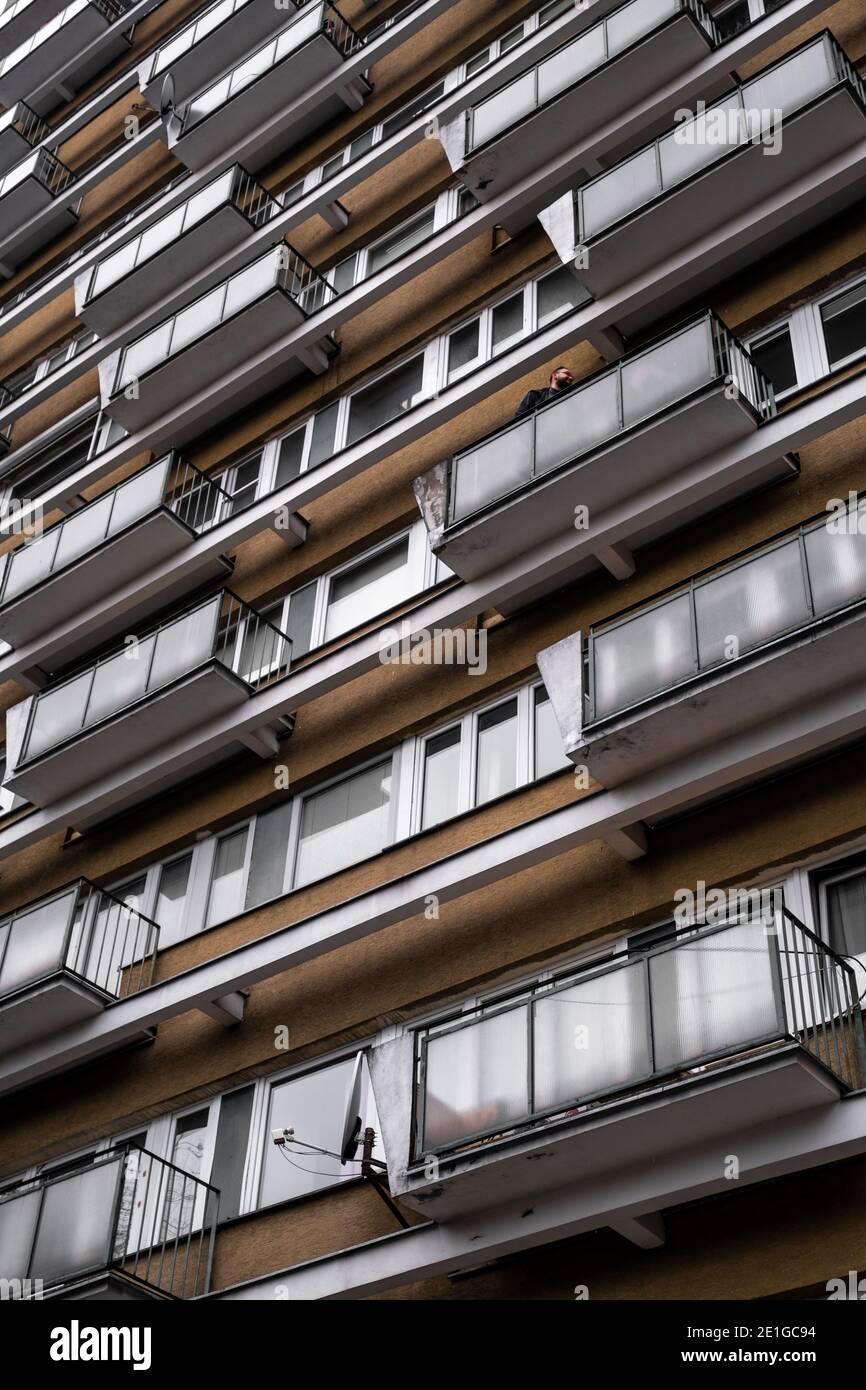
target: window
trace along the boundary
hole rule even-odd
[[[392,762],[391,758],[342,780],[331,787],[304,799],[294,886],[300,887],[379,852],[387,844],[390,821]]]
[[[866,349],[866,285],[860,285],[824,303],[821,309],[821,318],[830,368],[836,368],[860,356]]]
[[[426,829],[459,813],[460,799],[461,726],[458,725],[426,741],[423,775],[423,800],[421,826]]]
[[[369,249],[367,274],[372,274],[386,267],[413,249],[431,235],[434,228],[435,214],[433,209],[428,209],[408,223]]]
[[[732,3],[725,3],[712,10],[713,17],[717,25],[720,39],[724,41],[734,37],[748,27],[751,22],[749,0],[732,0]]]
[[[797,387],[797,372],[790,328],[785,324],[784,326],[753,342],[750,346],[750,353],[757,366],[763,371],[773,385],[777,399]]]
[[[245,827],[219,838],[212,876],[206,923],[207,927],[228,920],[243,910],[244,900],[244,881],[247,849],[250,827]]]
[[[861,858],[835,868],[817,879],[821,922],[829,944],[839,955],[854,957],[866,964],[866,864]],[[862,972],[858,972],[861,988],[863,983]]]
[[[189,884],[192,856],[188,854],[165,865],[160,871],[154,916],[160,928],[160,947],[165,946],[180,937],[183,922]]]
[[[419,355],[353,395],[350,400],[347,444],[351,444],[394,419],[417,403],[423,383],[424,357]]]
[[[836,370],[861,359],[866,353],[866,279],[861,275],[858,279],[792,311],[785,319],[756,335],[747,345],[759,366],[770,376],[779,397],[822,380]]]
[[[478,721],[477,744],[476,803],[482,804],[514,789],[517,784],[517,728],[518,716],[517,699],[506,702],[480,716]]]
[[[409,595],[409,537],[406,536],[367,559],[336,575],[331,581],[329,588],[325,634],[326,641],[354,628],[372,616],[384,612]]]
[[[561,769],[569,761],[564,757],[562,736],[548,694],[542,685],[533,690],[534,702],[534,740],[534,777],[539,779]]]

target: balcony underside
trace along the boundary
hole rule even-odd
[[[104,405],[105,413],[129,431],[141,429],[257,356],[303,321],[303,313],[289,296],[279,290],[273,290],[149,373],[138,384],[138,396],[118,393]],[[214,421],[307,370],[307,364],[294,354],[284,358],[244,392],[211,399],[207,407],[208,419]],[[109,376],[115,371],[117,360],[115,356],[102,365]],[[176,438],[178,445],[185,442],[185,436]]]
[[[76,284],[77,312],[82,321],[101,336],[114,332],[144,312],[164,302],[170,301],[180,307],[185,301],[182,295],[183,288],[207,267],[248,239],[252,231],[252,225],[235,206],[229,204],[220,208],[184,235],[171,242],[161,253],[147,260],[92,300],[83,300]],[[210,286],[208,280],[197,284],[197,293]],[[91,278],[88,272],[82,279],[86,282]]]
[[[584,729],[579,746],[565,750],[605,787],[615,787],[662,767],[723,745],[731,750],[732,763],[740,747],[755,739],[761,731],[795,719],[802,728],[804,750],[811,750],[825,720],[824,709],[837,693],[864,690],[860,728],[849,731],[852,738],[866,731],[866,606],[862,606],[806,634],[782,640],[777,646],[712,671],[685,685],[660,696],[644,707]]]
[[[16,768],[7,778],[5,785],[38,806],[46,806],[62,798],[151,754],[158,760],[160,752],[174,739],[243,704],[248,698],[248,689],[244,682],[221,663],[214,661],[161,690],[134,706],[118,713],[56,749],[48,749],[38,757]]]
[[[35,640],[77,617],[110,592],[116,592],[163,562],[180,555],[191,546],[193,536],[189,528],[172,512],[161,508],[32,589],[26,590],[0,609],[0,638],[15,647]],[[164,588],[127,611],[110,627],[98,629],[100,642],[129,627],[130,621],[139,621],[204,582],[225,576],[232,567],[222,556],[202,560],[202,564],[168,592]],[[74,643],[53,651],[54,660],[68,663],[94,645],[93,630]]]
[[[46,1300],[87,1301],[165,1301],[169,1297],[158,1289],[125,1277],[121,1271],[111,1270],[79,1280],[74,1280],[54,1288],[44,1290],[42,1297]]]
[[[0,102],[6,107],[23,98],[37,115],[44,116],[82,89],[90,79],[103,71],[113,59],[128,51],[131,41],[119,27],[109,34],[112,22],[89,4],[0,78]],[[101,38],[94,50],[81,58],[75,67],[74,74],[52,83],[52,79],[61,71],[72,55],[79,53]]]
[[[3,244],[1,261],[10,268],[19,265],[31,255],[74,226],[79,218],[65,194],[55,195],[36,177],[28,177],[0,200],[0,240]],[[36,227],[27,227],[32,218],[39,218]]]
[[[0,133],[0,174],[5,173],[32,151],[34,144],[11,125]]]
[[[480,1143],[453,1159],[440,1155],[438,1177],[426,1177],[423,1163],[410,1172],[394,1160],[394,1132],[410,1135],[409,1086],[398,1112],[387,1113],[380,1090],[375,1093],[384,1136],[391,1191],[401,1203],[436,1221],[452,1220],[505,1203],[529,1200],[534,1194],[613,1172],[624,1175],[671,1154],[683,1154],[717,1138],[721,1153],[735,1151],[737,1133],[838,1101],[841,1091],[834,1078],[797,1045],[785,1043],[709,1070],[692,1072],[689,1079],[672,1080],[650,1092],[588,1106],[579,1117],[567,1116],[510,1137]],[[372,1064],[374,1091],[377,1078],[375,1049]]]
[[[70,0],[31,0],[28,4],[12,19],[0,28],[0,58],[6,57],[64,9]]]
[[[359,102],[335,93],[313,99],[294,110],[305,94],[340,68],[345,60],[333,43],[320,33],[184,133],[181,120],[172,116],[168,123],[168,145],[170,153],[190,170],[200,170],[244,140],[251,143],[243,154],[243,166],[253,172],[263,167],[278,154],[295,145],[337,117],[357,108]],[[278,122],[279,133],[256,139],[262,125]]]
[[[597,299],[621,287],[706,238],[712,238],[724,249],[726,225],[773,201],[772,225],[751,242],[747,237],[705,279],[686,281],[679,297],[653,302],[652,316],[663,313],[717,280],[722,270],[726,277],[797,237],[857,200],[866,188],[866,167],[858,180],[844,180],[829,204],[826,189],[817,194],[800,183],[861,143],[866,139],[866,113],[848,89],[838,89],[783,122],[780,152],[766,155],[761,144],[742,147],[696,178],[670,191],[609,230],[588,239],[586,263],[579,277]],[[649,322],[649,309],[617,323],[623,333],[633,332]],[[562,255],[561,236],[542,218]]]
[[[64,970],[49,978],[39,981],[10,997],[0,997],[0,1046],[5,1052],[24,1046],[30,1042],[82,1022],[101,1012],[112,996],[85,980]]]
[[[544,163],[564,154],[599,129],[656,92],[707,55],[712,50],[707,34],[685,13],[671,23],[533,113],[464,159],[464,115],[440,133],[452,167],[481,202],[487,202],[538,170],[541,151]],[[504,222],[508,231],[515,232],[533,221],[531,208]],[[573,171],[567,180],[550,189],[552,196],[575,184]]]
[[[785,458],[754,465],[736,483],[714,491],[708,488],[701,504],[685,510],[677,505],[677,496],[690,490],[694,474],[704,474],[709,455],[752,434],[757,427],[754,414],[742,401],[728,399],[721,384],[623,437],[619,437],[591,455],[536,479],[521,491],[491,505],[486,511],[449,527],[430,540],[435,553],[463,580],[473,580],[524,553],[536,550],[570,530],[584,557],[571,579],[598,566],[586,552],[586,533],[574,530],[575,506],[586,505],[592,529],[600,529],[599,523],[623,496],[668,487],[672,515],[669,523],[657,521],[620,542],[634,549],[759,487],[791,475],[792,465]],[[564,580],[560,573],[551,587],[560,587]]]
[[[262,44],[276,31],[286,26],[295,7],[291,0],[283,6],[273,3],[262,5],[254,1],[242,5],[151,80],[146,78],[147,66],[139,70],[142,81],[140,88],[143,98],[155,109],[159,109],[160,95],[166,75],[170,73],[174,86],[174,101],[184,101],[205,84],[219,76]]]

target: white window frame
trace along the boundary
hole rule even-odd
[[[789,331],[797,377],[796,385],[776,396],[777,401],[783,401],[797,392],[826,378],[852,364],[866,359],[866,347],[831,367],[827,350],[822,317],[824,306],[861,285],[866,286],[866,275],[860,272],[808,303],[783,316],[749,337],[745,344],[748,351],[784,328]]]

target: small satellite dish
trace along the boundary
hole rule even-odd
[[[364,1053],[359,1051],[356,1056],[347,1092],[341,1139],[340,1152],[341,1162],[345,1164],[354,1158],[359,1144],[363,1120],[360,1113],[361,1105],[361,1091],[363,1076]]]
[[[173,112],[175,108],[175,83],[172,75],[169,72],[164,78],[161,89],[159,103],[159,115],[162,117]]]

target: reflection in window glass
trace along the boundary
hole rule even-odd
[[[330,639],[385,611],[407,596],[409,537],[405,536],[394,545],[386,548],[335,577],[330,584],[325,640]]]
[[[227,920],[241,911],[243,907],[243,884],[245,855],[248,827],[244,827],[221,838],[218,844],[215,858],[207,917],[207,926]]]
[[[523,332],[524,312],[524,297],[522,291],[492,309],[492,343],[494,352],[505,345]]]
[[[480,319],[476,319],[450,335],[448,342],[448,369],[449,379],[453,379],[460,371],[476,360],[480,351]]]
[[[481,715],[478,720],[476,791],[476,803],[480,805],[513,789],[517,783],[517,699],[509,701]]]
[[[422,828],[426,829],[456,814],[459,809],[459,779],[461,748],[461,728],[459,725],[427,740],[425,748],[422,819]]]
[[[835,367],[847,360],[862,353],[866,347],[866,285],[860,285],[822,306],[821,315],[830,367]]]
[[[418,356],[351,397],[347,442],[350,444],[399,416],[411,407],[422,386],[423,376],[423,356]]]
[[[188,889],[192,856],[188,854],[166,865],[161,870],[155,909],[155,919],[160,928],[159,946],[162,948],[180,938]]]
[[[786,325],[749,347],[750,354],[758,367],[762,370],[772,383],[777,397],[797,385],[797,373],[790,332]]]
[[[392,762],[390,758],[384,762],[344,779],[335,785],[305,799],[303,811],[294,886],[300,887],[379,852],[385,845],[389,827]]]
[[[569,267],[563,267],[539,280],[537,288],[537,318],[539,328],[566,312],[575,308],[586,299],[586,294]]]

